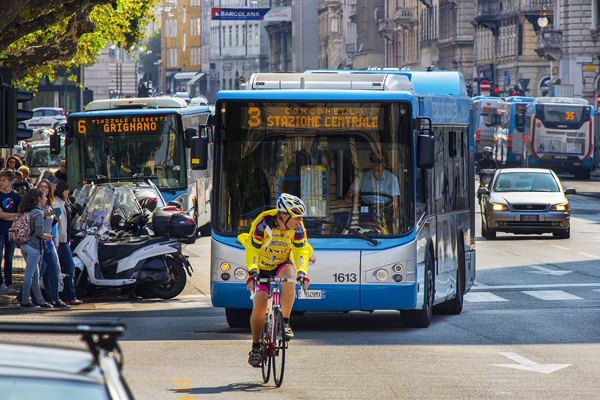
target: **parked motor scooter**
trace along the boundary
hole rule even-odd
[[[195,224],[182,221],[174,229],[174,233],[169,237],[152,237],[145,235],[135,236],[112,230],[113,224],[129,227],[145,215],[131,189],[124,186],[115,187],[109,184],[96,187],[87,202],[85,209],[79,219],[81,226],[75,236],[81,239],[73,251],[75,266],[75,289],[78,297],[86,295],[94,288],[123,288],[131,294],[140,293],[145,297],[151,295],[166,299],[175,297],[183,291],[186,283],[186,272],[190,277],[193,270],[186,256],[182,254],[183,246],[179,238],[185,239],[187,234],[193,235],[195,228]]]

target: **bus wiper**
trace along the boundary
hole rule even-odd
[[[351,232],[355,235],[366,241],[371,245],[376,246],[380,244],[378,241],[365,235],[357,230],[351,226],[347,224],[336,222],[330,221],[323,219],[311,219],[306,222],[313,222],[323,224],[329,224],[338,226],[342,227]]]

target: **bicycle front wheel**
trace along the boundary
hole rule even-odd
[[[263,336],[261,340],[261,351],[262,363],[261,365],[263,382],[267,384],[270,378],[271,364],[271,358],[269,357],[268,350],[269,342],[265,332],[263,332]]]
[[[271,354],[273,373],[274,380],[277,387],[281,386],[283,380],[285,363],[285,357],[286,343],[284,339],[284,325],[282,312],[279,308],[274,311],[274,323],[272,328],[275,332],[275,337],[273,343],[273,348]]]

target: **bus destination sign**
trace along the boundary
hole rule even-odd
[[[79,134],[86,134],[88,130],[95,132],[100,131],[104,133],[156,133],[163,133],[163,128],[168,119],[167,115],[158,115],[154,116],[119,117],[88,117],[77,120],[77,130]]]
[[[360,106],[341,104],[326,104],[317,106],[279,105],[274,106],[268,105],[252,107],[248,107],[246,123],[248,128],[272,128],[276,129],[293,128],[322,128],[334,130],[378,130],[381,122],[380,114],[384,111],[379,105],[367,106]]]

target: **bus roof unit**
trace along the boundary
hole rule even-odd
[[[539,97],[541,98],[535,98],[534,103],[552,103],[575,104],[580,104],[585,105],[589,104],[587,100],[579,98],[557,97]]]
[[[186,101],[182,99],[174,97],[150,97],[146,98],[105,99],[93,101],[86,105],[85,111],[92,111],[116,109],[138,108],[136,109],[145,108],[184,108],[188,106]]]
[[[350,74],[314,73],[258,73],[252,75],[249,81],[246,85],[246,89],[252,90],[273,89],[296,89],[329,90],[372,90],[395,91],[405,91],[414,93],[414,86],[407,77],[388,74]]]

